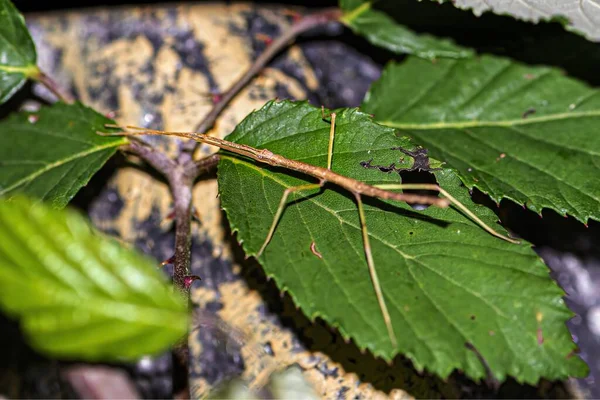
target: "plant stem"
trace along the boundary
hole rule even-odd
[[[264,68],[273,57],[286,47],[299,35],[309,30],[332,21],[337,21],[342,15],[341,9],[336,8],[329,8],[303,17],[284,32],[270,44],[264,52],[258,57],[247,71],[224,93],[219,101],[215,103],[212,109],[199,124],[195,127],[194,131],[204,133],[210,129],[218,117],[229,103],[249,82],[254,77]],[[193,152],[198,144],[197,142],[189,141],[184,145],[184,151]]]
[[[176,163],[164,153],[139,141],[131,141],[129,144],[121,148],[122,151],[136,155],[146,162],[162,175],[168,177],[175,168],[176,167]]]
[[[141,143],[132,141],[124,150],[135,154],[144,160],[167,178],[174,202],[175,244],[173,280],[175,287],[189,300],[189,287],[186,287],[186,276],[190,276],[192,234],[191,229],[192,203],[192,190],[194,182],[202,172],[213,168],[217,165],[220,155],[214,154],[198,161],[193,160],[192,156],[199,143],[191,140],[182,145],[180,153],[176,159],[172,160],[163,153]],[[339,9],[335,8],[321,11],[304,17],[295,23],[279,37],[258,57],[247,71],[227,90],[202,121],[196,126],[195,131],[204,133],[213,126],[216,120],[230,102],[248,83],[255,76],[263,69],[271,59],[288,45],[295,38],[302,33],[331,21],[338,20],[342,14]],[[188,359],[187,355],[189,351],[186,341],[182,341],[174,350],[175,356],[183,365],[187,365]],[[182,373],[179,368],[174,368],[174,375],[178,375]],[[180,376],[173,376],[175,381]]]
[[[58,84],[49,76],[45,73],[39,69],[39,72],[34,79],[43,85],[55,95],[59,100],[69,104],[73,103],[75,100],[71,94],[66,91],[62,90]]]
[[[196,177],[200,176],[204,172],[209,171],[216,167],[220,159],[220,156],[217,152],[213,154],[199,160],[188,163],[185,166],[187,173],[192,176]]]
[[[192,191],[193,184],[196,177],[187,174],[182,165],[178,165],[168,176],[169,183],[174,203],[175,239],[175,248],[173,264],[174,268],[173,273],[173,281],[178,290],[188,297],[189,287],[186,287],[185,277],[190,275],[191,253],[191,243]]]

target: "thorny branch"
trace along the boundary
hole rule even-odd
[[[193,154],[199,143],[191,140],[183,144],[179,155],[174,161],[163,152],[141,142],[133,141],[123,149],[138,156],[167,178],[172,195],[174,206],[175,236],[175,251],[172,259],[174,270],[173,275],[174,285],[189,299],[190,276],[191,254],[192,187],[195,181],[202,172],[214,168],[219,160],[219,154],[214,154],[198,161],[193,160]],[[341,11],[337,9],[327,9],[320,12],[305,16],[295,23],[278,38],[273,41],[263,54],[258,57],[247,71],[231,86],[213,106],[211,110],[195,129],[198,132],[204,133],[213,126],[216,120],[230,102],[267,64],[273,57],[281,51],[295,38],[302,33],[316,27],[341,18]],[[185,378],[177,375],[185,374],[188,361],[188,349],[186,341],[182,341],[174,350],[174,359],[183,369],[177,367],[174,371],[174,378]]]
[[[199,161],[193,160],[192,155],[198,143],[191,140],[183,145],[180,153],[175,160],[168,159],[166,155],[160,151],[138,143],[129,145],[124,149],[140,157],[168,179],[174,203],[175,239],[175,253],[173,258],[174,274],[174,283],[182,292],[187,292],[190,287],[186,287],[186,278],[189,274],[191,251],[191,241],[192,187],[194,182],[201,173],[216,166],[219,156],[215,154]],[[214,104],[211,110],[195,129],[196,132],[204,133],[212,127],[218,117],[229,103],[268,63],[272,58],[286,47],[299,35],[311,29],[339,19],[342,15],[340,9],[332,8],[304,16],[272,42],[266,50],[258,57],[247,71],[222,95],[219,101]]]
[[[291,41],[304,32],[332,21],[337,21],[342,15],[341,9],[336,8],[330,8],[302,17],[299,21],[295,22],[290,28],[272,42],[267,48],[254,62],[250,67],[221,97],[219,101],[215,103],[212,109],[199,124],[195,127],[194,131],[200,133],[206,133],[213,125],[220,114],[229,103],[250,81],[254,77],[266,66],[271,59],[289,45]],[[183,148],[187,151],[191,151],[195,150],[199,143],[189,140]]]

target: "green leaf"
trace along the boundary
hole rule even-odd
[[[39,75],[39,71],[36,65],[36,50],[32,39],[28,31],[23,17],[9,0],[0,0],[0,104],[6,102],[25,82],[29,78],[34,78]]]
[[[71,210],[55,210],[39,202],[35,202],[19,196],[10,201],[0,202],[0,304],[13,315],[18,317],[32,345],[39,350],[54,356],[91,360],[106,360],[133,359],[149,353],[156,353],[168,347],[187,332],[187,308],[185,303],[166,281],[156,267],[156,263],[134,251],[126,249],[114,240],[92,231],[82,216]]]
[[[53,207],[60,208],[65,206],[115,152],[117,147],[128,142],[124,137],[103,137],[96,134],[97,131],[108,131],[103,125],[115,122],[78,103],[71,105],[58,103],[50,107],[45,107],[34,113],[20,113],[12,115],[0,122],[0,196],[9,196],[19,192],[50,202]]]
[[[365,111],[373,114],[378,122],[398,129],[405,135],[410,135],[431,151],[431,155],[457,169],[464,183],[469,187],[476,187],[487,193],[497,202],[504,198],[509,198],[539,213],[545,207],[553,209],[563,215],[568,213],[584,223],[590,218],[600,219],[600,136],[596,130],[600,121],[600,96],[597,91],[576,80],[565,77],[558,69],[528,66],[497,57],[484,56],[476,59],[455,61],[441,60],[435,64],[412,58],[401,64],[390,64],[365,98],[363,106]]]
[[[568,30],[576,31],[585,35],[589,40],[600,41],[600,4],[595,0],[521,0],[517,1],[495,0],[451,0],[452,4],[461,9],[471,9],[476,16],[489,11],[502,15],[510,15],[516,18],[536,23],[548,20],[561,20]],[[446,0],[434,0],[438,2],[448,1]]]
[[[511,375],[522,381],[534,383],[541,377],[556,378],[584,374],[586,367],[580,359],[568,356],[575,347],[564,322],[571,317],[561,298],[563,293],[550,278],[547,269],[528,244],[514,245],[493,237],[456,210],[431,207],[421,213],[404,204],[365,199],[366,218],[376,267],[397,337],[398,349],[392,347],[374,292],[365,260],[357,209],[353,196],[328,184],[323,191],[301,192],[290,199],[271,241],[259,260],[268,275],[274,278],[280,289],[289,291],[296,304],[311,318],[320,317],[339,329],[343,336],[353,338],[358,346],[390,361],[399,351],[410,358],[418,369],[426,368],[445,378],[454,369],[461,369],[474,378],[485,377],[485,370],[475,353],[464,346],[471,342],[483,356],[498,380]],[[247,255],[256,255],[265,239],[284,190],[313,180],[224,153],[219,164],[218,177],[222,206]],[[227,139],[267,150],[317,166],[326,166],[329,124],[323,121],[320,110],[305,103],[271,102],[245,119]],[[368,115],[353,109],[339,110],[332,169],[336,172],[369,183],[399,183],[399,175],[362,167],[361,162],[372,160],[372,165],[411,167],[414,160],[393,147],[416,150],[408,139],[396,135],[394,130],[373,123]],[[434,172],[439,183],[489,224],[497,228],[495,215],[486,208],[473,204],[453,171],[446,169]],[[543,335],[544,343],[538,344],[538,328]],[[322,258],[311,251],[311,243]]]
[[[341,0],[340,5],[345,12],[341,20],[346,25],[352,29],[355,33],[366,37],[371,43],[396,53],[405,54],[411,54],[428,59],[432,59],[440,57],[455,58],[469,57],[473,52],[457,45],[446,39],[441,39],[428,35],[415,33],[404,26],[397,23],[385,13],[372,8],[372,2],[359,0]]]

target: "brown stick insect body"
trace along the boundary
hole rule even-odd
[[[390,184],[375,186],[335,173],[331,169],[333,153],[336,114],[332,112],[328,152],[327,168],[311,165],[276,154],[267,149],[259,149],[206,135],[192,132],[168,132],[129,126],[125,127],[136,131],[129,131],[112,134],[98,132],[103,135],[160,135],[182,137],[217,147],[271,166],[281,167],[303,173],[318,179],[318,183],[308,184],[287,188],[283,194],[268,234],[256,257],[259,258],[270,241],[287,203],[287,199],[291,193],[303,190],[309,190],[323,187],[325,183],[329,182],[344,188],[354,195],[357,202],[365,255],[372,283],[392,346],[397,349],[397,342],[391,320],[379,281],[371,251],[364,210],[361,196],[364,195],[381,199],[387,199],[405,202],[434,205],[440,207],[447,207],[451,202],[484,229],[493,235],[513,243],[519,242],[500,234],[487,225],[466,207],[438,185],[432,184]],[[415,189],[436,190],[446,197],[442,198],[431,196],[393,192],[387,189],[395,190],[404,189]],[[122,128],[118,126],[107,125],[107,127]]]

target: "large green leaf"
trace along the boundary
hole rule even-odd
[[[115,152],[117,147],[127,142],[123,137],[103,137],[96,134],[97,131],[107,131],[104,125],[115,122],[78,103],[71,105],[58,103],[50,107],[45,107],[34,113],[21,113],[15,114],[0,122],[0,197],[19,192],[50,202],[56,208],[64,207],[89,180]]]
[[[23,17],[9,0],[0,0],[0,105],[8,100],[25,82],[29,78],[35,78],[40,74],[36,64],[37,59],[35,46],[25,24]]]
[[[463,9],[472,9],[475,15],[479,16],[483,13],[489,11],[503,15],[511,15],[517,18],[535,23],[546,20],[557,19],[564,21],[567,29],[583,33],[589,40],[600,41],[600,2],[596,0],[521,0],[517,1],[495,0],[451,0],[452,4]],[[434,0],[438,2],[448,1],[446,0]]]
[[[124,247],[115,241],[92,231],[81,215],[71,210],[55,210],[41,203],[18,196],[12,200],[0,202],[0,302],[2,307],[21,320],[24,331],[35,348],[55,356],[92,360],[130,359],[163,350],[184,335],[187,329],[187,309],[185,301],[173,290],[156,267],[156,263]]]
[[[400,352],[411,358],[418,369],[425,368],[445,377],[454,369],[461,369],[474,378],[485,377],[485,369],[475,353],[464,345],[470,342],[481,353],[498,379],[512,375],[525,382],[535,382],[542,376],[553,378],[585,374],[585,366],[579,358],[568,356],[575,347],[564,322],[571,317],[561,298],[563,293],[548,275],[548,270],[527,244],[514,245],[491,236],[454,209],[429,208],[418,213],[406,205],[367,200],[366,217],[376,267],[397,337],[398,350],[392,346],[374,293],[364,255],[356,204],[352,196],[328,185],[324,191],[303,192],[290,200],[272,239],[259,261],[281,289],[289,291],[294,300],[311,319],[319,316],[338,328],[344,336],[353,338],[357,344],[388,360]],[[305,177],[287,174],[283,169],[268,168],[236,156],[224,154],[219,165],[218,176],[222,206],[247,255],[256,255],[266,236],[284,189],[307,182]],[[321,111],[305,103],[271,102],[245,119],[227,139],[236,142],[267,149],[290,158],[321,166],[326,165],[329,125],[321,119]],[[397,136],[394,130],[373,123],[368,115],[353,109],[339,110],[333,161],[333,171],[370,183],[399,181],[398,174],[363,167],[365,161],[374,165],[410,167],[415,160],[395,148],[401,146],[408,151],[416,149],[407,139]],[[486,208],[473,204],[453,171],[446,169],[435,172],[439,183],[488,223],[498,228],[495,215]],[[322,258],[311,251],[311,243]]]
[[[387,67],[379,81],[374,84],[364,103],[365,111],[373,114],[378,122],[399,129],[403,134],[412,136],[431,151],[432,155],[458,170],[463,181],[469,187],[477,187],[499,202],[505,196],[539,213],[545,207],[551,208],[562,214],[569,214],[584,222],[591,218],[600,219],[600,97],[598,91],[565,76],[557,69],[528,66],[497,57],[484,56],[479,58],[459,61],[445,60],[434,63],[412,58],[402,64],[392,64]]]
[[[469,56],[473,53],[469,50],[453,44],[450,40],[437,38],[424,34],[417,34],[404,26],[397,23],[389,16],[383,12],[373,9],[371,1],[351,0],[341,0],[340,4],[345,13],[341,21],[356,33],[366,37],[371,43],[397,53],[404,54],[411,54],[428,59],[432,59],[440,57],[457,58]]]

